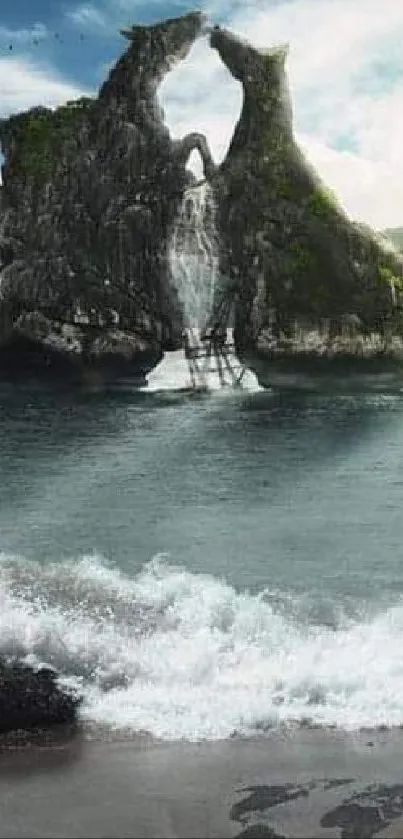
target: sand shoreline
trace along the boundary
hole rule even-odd
[[[124,738],[92,732],[18,748],[10,747],[0,753],[0,837],[17,839],[93,837],[180,837],[222,839],[238,836],[306,837],[403,836],[403,734],[401,730],[354,734],[320,730],[302,729],[288,732],[276,732],[261,738],[197,744],[179,743],[156,743],[145,737]]]

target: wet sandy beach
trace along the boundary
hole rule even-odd
[[[152,744],[146,739],[88,739],[87,735],[46,747],[38,745],[2,752],[0,764],[0,837],[30,838],[43,837],[225,837],[247,836],[286,837],[397,837],[403,835],[403,731],[348,735],[335,732],[301,729],[284,735],[277,733],[257,740],[235,740],[206,744]]]

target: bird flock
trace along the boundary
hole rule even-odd
[[[33,46],[40,46],[45,40],[49,41],[48,37],[43,37],[33,36],[28,43]],[[23,46],[20,44],[7,43],[6,45],[3,45],[3,49],[5,48],[9,53],[16,50],[18,46]],[[63,40],[61,36],[58,32],[50,33],[50,34],[58,43],[63,44]],[[80,41],[84,41],[85,37],[83,33],[79,33],[78,38]],[[27,41],[24,40],[24,47],[28,46],[27,45]]]

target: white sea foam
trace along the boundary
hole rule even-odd
[[[189,365],[186,359],[184,349],[174,351],[165,353],[162,359],[159,363],[147,376],[147,384],[143,389],[150,392],[175,391],[192,388],[192,383],[190,374]]]
[[[249,368],[244,368],[235,354],[233,347],[233,329],[227,329],[227,337],[228,343],[232,348],[227,357],[231,369],[227,368],[223,355],[218,362],[216,355],[207,356],[205,347],[200,340],[199,344],[206,356],[198,360],[198,371],[195,377],[196,385],[203,387],[209,392],[234,391],[234,379],[239,380],[241,390],[254,393],[262,390],[255,374]],[[189,366],[184,349],[165,353],[162,360],[148,375],[145,390],[154,392],[171,391],[179,391],[185,389],[191,389],[193,384]]]
[[[339,615],[335,627],[308,624],[295,599],[288,597],[289,609],[274,605],[266,592],[256,596],[238,592],[221,580],[175,568],[158,557],[131,579],[94,557],[46,567],[4,557],[0,563],[0,651],[17,654],[58,667],[64,679],[73,680],[84,691],[83,717],[116,728],[148,731],[155,736],[167,739],[227,738],[236,732],[246,734],[283,722],[301,722],[308,719],[317,724],[356,729],[362,726],[403,724],[403,602],[398,602],[370,617],[348,620]]]

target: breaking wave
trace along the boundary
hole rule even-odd
[[[352,729],[403,724],[403,603],[399,600],[374,614],[349,616],[335,606],[330,620],[312,622],[301,600],[289,596],[282,599],[265,590],[257,595],[237,591],[222,580],[176,568],[158,556],[131,579],[96,556],[45,566],[5,556],[0,561],[0,653],[26,657],[31,663],[46,663],[58,668],[63,682],[76,685],[84,694],[83,718],[112,728],[145,731],[160,739],[224,739],[238,733],[246,736],[283,723],[308,723]]]

